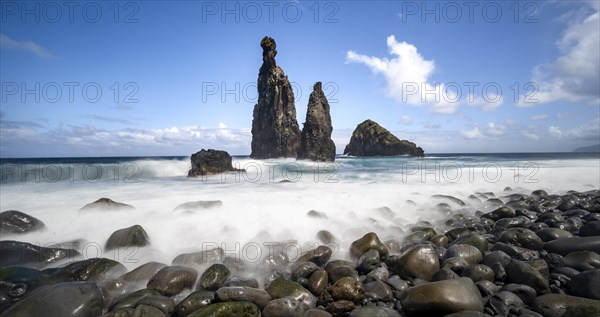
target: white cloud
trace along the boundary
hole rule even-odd
[[[405,125],[409,125],[412,124],[413,120],[413,118],[407,115],[403,115],[400,119],[400,122]]]
[[[479,127],[475,127],[475,128],[468,130],[464,130],[460,132],[463,137],[467,139],[475,139],[484,138],[484,136],[479,129]]]
[[[226,150],[233,154],[250,153],[251,129],[238,129],[220,128],[210,129],[199,127],[172,127],[152,129],[135,129],[127,128],[115,130],[107,130],[89,126],[70,126],[49,129],[33,122],[8,121],[3,119],[0,123],[0,138],[3,148],[11,149],[18,145],[27,144],[32,148],[49,151],[57,152],[56,148],[63,148],[67,150],[82,151],[114,152],[115,150],[128,155],[144,153],[172,153],[181,154],[198,150],[202,148],[213,148]],[[3,155],[10,155],[9,151]]]
[[[373,57],[360,54],[353,51],[348,51],[346,57],[346,62],[354,62],[366,64],[375,74],[383,74],[387,81],[387,94],[399,102],[405,102],[415,105],[423,105],[421,84],[425,84],[428,90],[432,90],[436,89],[432,85],[428,83],[428,79],[435,69],[435,65],[434,61],[424,59],[419,53],[414,45],[406,42],[397,42],[395,36],[392,35],[387,38],[387,45],[390,54],[394,56],[393,59]],[[408,85],[418,90],[419,93],[412,94],[408,91]]]
[[[525,107],[561,100],[571,102],[583,101],[593,104],[600,104],[600,62],[598,56],[600,56],[600,15],[597,1],[583,2],[588,4],[580,10],[586,10],[585,14],[571,14],[569,20],[572,20],[556,44],[561,54],[553,63],[537,65],[533,71],[532,81],[538,84],[540,90],[531,97],[539,101],[530,103],[523,102],[524,96],[521,96],[518,106]]]
[[[534,141],[538,141],[540,139],[538,134],[535,132],[534,131],[522,130],[522,134],[526,137]]]
[[[504,134],[506,129],[505,125],[492,122],[490,122],[485,125],[485,127],[480,129],[480,127],[476,126],[471,129],[464,130],[459,133],[466,139],[470,139],[470,140],[474,139],[495,138],[500,136]]]
[[[359,54],[353,51],[348,51],[346,55],[346,63],[361,63],[368,66],[374,74],[383,74],[387,82],[387,95],[398,102],[418,106],[426,105],[430,106],[430,111],[434,113],[447,114],[451,114],[455,113],[458,106],[458,102],[450,102],[455,97],[448,91],[448,98],[443,98],[443,94],[444,88],[443,84],[435,84],[429,83],[429,78],[433,73],[435,69],[435,62],[432,60],[427,60],[420,54],[415,46],[406,42],[398,42],[393,34],[387,38],[387,44],[389,53],[393,56],[391,59],[370,56]]]
[[[32,41],[18,41],[11,38],[3,34],[0,34],[0,47],[4,49],[10,49],[15,50],[26,51],[34,54],[42,58],[52,58],[55,56],[43,47],[37,44]]]
[[[224,129],[228,127],[222,122],[219,122],[219,127],[220,129]]]
[[[489,135],[494,136],[498,136],[503,135],[505,130],[505,126],[501,124],[498,124],[491,122],[487,124],[487,128],[486,133]]]
[[[561,138],[563,133],[562,134],[562,130],[558,127],[554,126],[550,126],[548,130],[548,134],[552,137],[557,138]]]
[[[560,112],[556,114],[556,116],[558,119],[562,119],[571,117],[571,114],[567,112]]]
[[[538,121],[540,120],[544,120],[548,118],[549,117],[548,114],[536,114],[538,115],[534,115],[530,117],[530,120]]]
[[[564,128],[553,126],[549,127],[548,134],[552,137],[557,138],[561,138],[573,140],[582,140],[593,141],[597,143],[600,142],[600,116],[598,116],[593,119],[581,125],[569,128]]]
[[[416,106],[428,106],[430,112],[438,114],[455,114],[460,106],[464,104],[481,107],[485,111],[492,111],[501,106],[504,100],[501,96],[489,94],[486,98],[469,96],[469,98],[461,96],[456,90],[463,87],[455,87],[455,84],[434,83],[430,82],[430,77],[435,71],[435,62],[424,58],[414,45],[403,41],[399,43],[393,34],[387,37],[388,50],[391,58],[362,55],[353,51],[348,51],[346,55],[346,63],[362,63],[369,67],[374,74],[382,74],[386,80],[386,94],[398,103]]]

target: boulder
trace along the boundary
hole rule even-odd
[[[106,250],[110,250],[119,248],[138,247],[142,247],[150,244],[148,236],[146,232],[141,225],[135,225],[130,227],[118,230],[112,233],[107,241],[105,246]]]
[[[34,217],[22,212],[15,210],[8,210],[0,213],[0,235],[9,234],[18,234],[31,232],[45,229],[45,224],[40,220]]]
[[[321,82],[317,82],[314,86],[311,94],[309,98],[306,120],[302,129],[300,145],[297,156],[298,159],[308,159],[314,161],[334,161],[336,148],[335,144],[331,138],[332,130],[330,111],[330,107],[326,97],[323,91]]]
[[[103,301],[102,294],[96,283],[88,282],[65,282],[41,287],[34,290],[26,297],[22,300],[14,304],[0,315],[1,317],[16,316],[59,316],[90,317],[99,316],[102,312]]]
[[[403,292],[400,297],[403,310],[407,312],[410,316],[443,316],[449,314],[466,310],[471,310],[479,312],[483,312],[483,305],[480,293],[476,286],[470,278],[461,278],[423,284],[412,287]]]
[[[407,155],[421,157],[425,156],[422,148],[417,147],[415,143],[405,140],[400,140],[390,132],[372,120],[366,120],[357,126],[352,135],[350,142],[344,149],[344,154],[355,156],[388,156]]]
[[[69,249],[50,247],[43,247],[24,242],[5,240],[0,242],[0,267],[11,266],[28,266],[38,268],[42,268],[50,264],[69,259],[71,260],[80,255],[80,253],[73,249]]]
[[[251,151],[250,157],[260,159],[283,157],[296,157],[300,143],[301,135],[296,116],[294,93],[286,75],[282,69],[276,65],[275,57],[277,53],[275,40],[266,36],[261,41],[263,63],[259,71],[258,82],[258,101],[253,110]]]
[[[170,267],[165,267],[160,270],[149,280],[147,285],[148,289],[152,289],[156,290],[161,294],[167,296],[172,296],[178,294],[183,290],[187,288],[192,288],[197,278],[197,272],[190,268],[179,266],[168,266]]]
[[[225,151],[211,149],[207,150],[202,149],[202,150],[191,155],[191,168],[188,173],[188,177],[193,177],[220,173],[232,171],[241,171],[232,167],[232,157]]]
[[[533,309],[545,317],[560,317],[564,316],[566,311],[570,309],[588,309],[596,312],[600,311],[600,300],[596,300],[568,295],[558,294],[546,294],[536,298],[532,305]],[[595,315],[589,313],[580,316],[593,316]]]

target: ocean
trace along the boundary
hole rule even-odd
[[[319,231],[326,230],[335,238],[328,243],[334,250],[334,258],[346,258],[350,243],[368,232],[376,232],[382,240],[401,240],[410,226],[425,220],[439,226],[454,213],[473,214],[477,211],[490,211],[493,206],[468,197],[479,192],[492,192],[498,198],[514,193],[528,194],[537,189],[545,189],[548,193],[563,194],[570,190],[585,191],[600,188],[600,156],[596,153],[509,153],[505,154],[431,154],[423,158],[403,157],[384,157],[362,158],[338,156],[335,163],[317,163],[290,159],[254,160],[246,156],[233,156],[233,166],[247,170],[199,178],[188,178],[189,157],[128,157],[80,158],[0,159],[1,176],[0,205],[2,211],[18,210],[38,218],[46,224],[47,230],[15,236],[3,235],[2,240],[12,239],[47,246],[77,241],[73,246],[86,258],[104,257],[119,261],[131,269],[152,260],[169,264],[178,254],[220,247],[228,254],[256,264],[275,248],[283,248],[291,258],[324,242],[318,236]],[[112,231],[140,224],[148,234],[152,245],[139,249],[105,251],[104,246]],[[134,211],[79,212],[80,207],[103,197],[134,206]],[[175,207],[183,203],[201,200],[221,200],[222,206],[186,213],[175,211]],[[451,200],[432,195],[450,195],[465,202],[464,207]],[[312,210],[320,212],[319,217],[311,217],[306,214]],[[439,203],[447,203],[450,208],[442,208]]]

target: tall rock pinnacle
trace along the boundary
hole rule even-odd
[[[332,130],[330,111],[330,107],[322,88],[321,82],[317,82],[314,86],[313,91],[310,96],[308,106],[306,120],[301,135],[301,140],[297,158],[300,159],[309,159],[315,161],[334,161],[336,148],[334,143],[331,138]]]
[[[300,143],[300,132],[296,117],[294,94],[287,77],[282,69],[276,65],[275,57],[277,53],[275,40],[269,37],[264,37],[260,44],[263,50],[263,63],[260,69],[257,83],[258,89],[258,101],[253,110],[251,157],[259,159],[283,157],[296,157]]]

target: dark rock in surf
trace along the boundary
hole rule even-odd
[[[190,268],[178,266],[169,266],[160,270],[149,280],[147,285],[148,289],[153,289],[166,296],[172,296],[178,294],[183,290],[187,288],[192,288],[197,278],[197,272]]]
[[[232,166],[232,157],[225,151],[211,149],[207,150],[202,149],[201,151],[191,155],[191,168],[188,173],[188,177],[193,177],[213,174],[217,174],[232,171],[242,171]]]
[[[317,82],[314,86],[311,94],[309,100],[306,118],[301,134],[301,140],[297,158],[300,159],[308,159],[314,161],[334,161],[336,148],[334,143],[331,138],[332,130],[330,111],[330,107],[326,97],[323,91],[321,82]]]
[[[132,206],[124,203],[116,202],[108,198],[101,198],[96,201],[88,204],[83,207],[79,210],[80,212],[85,211],[120,211],[132,210],[136,209]]]
[[[149,238],[146,232],[141,225],[135,225],[130,227],[118,230],[112,233],[107,241],[105,246],[106,250],[110,250],[118,248],[138,247],[142,247],[150,244]]]
[[[301,135],[296,117],[295,100],[293,91],[287,77],[282,69],[276,65],[275,57],[277,53],[275,40],[269,37],[264,37],[260,44],[263,50],[263,63],[260,69],[257,83],[258,89],[258,101],[253,110],[251,153],[252,158],[261,159],[283,157],[296,157],[300,143]]]
[[[0,235],[9,234],[18,234],[31,232],[45,229],[45,224],[40,220],[34,217],[22,212],[15,210],[8,210],[0,213]]]
[[[197,289],[200,290],[204,290],[215,291],[219,289],[230,275],[230,271],[222,264],[213,264],[202,274],[198,282]]]
[[[421,157],[425,156],[422,148],[417,147],[415,143],[405,140],[400,140],[390,132],[372,120],[366,120],[357,126],[352,135],[350,142],[344,149],[344,154],[355,156],[390,156],[407,155]]]
[[[222,206],[222,201],[220,200],[208,200],[206,201],[197,201],[187,202],[179,205],[175,207],[174,211],[178,212],[179,211],[187,213],[193,212],[201,210],[216,208]]]
[[[68,316],[79,317],[98,316],[102,313],[103,301],[102,294],[96,283],[88,282],[68,282],[41,287],[35,290],[21,301],[16,303],[1,314],[2,317],[15,316]]]
[[[13,266],[27,266],[37,268],[42,268],[54,263],[64,260],[70,259],[71,260],[80,255],[78,251],[71,249],[48,247],[42,247],[24,242],[6,240],[4,241],[0,241],[0,267]]]

